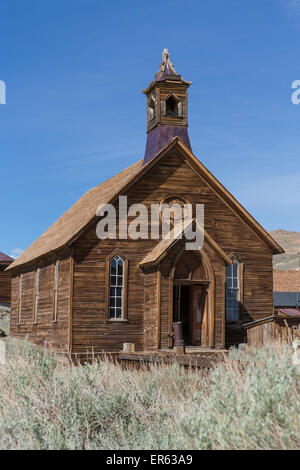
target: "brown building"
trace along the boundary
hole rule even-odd
[[[9,306],[10,306],[11,300],[11,272],[5,270],[14,260],[12,258],[1,252],[0,253],[0,305]]]
[[[49,343],[73,354],[84,354],[88,351],[119,351],[125,342],[134,343],[137,351],[154,351],[172,348],[174,340],[169,336],[174,321],[183,321],[183,336],[186,345],[208,348],[218,348],[244,341],[243,324],[273,314],[273,283],[272,256],[284,251],[193,154],[188,135],[188,89],[190,85],[175,70],[165,49],[160,67],[153,80],[145,90],[147,106],[147,144],[144,158],[110,179],[89,191],[63,215],[10,266],[13,277],[12,294],[11,335],[20,338],[28,337],[33,342],[39,344]],[[186,249],[187,230],[179,230],[174,217],[176,236],[171,240],[159,238],[136,239],[120,236],[120,231],[124,234],[124,218],[118,215],[121,202],[120,196],[127,196],[127,206],[143,203],[150,214],[153,203],[157,209],[157,226],[166,216],[164,204],[176,203],[181,208],[190,203],[194,212],[188,224],[195,229],[195,209],[197,204],[204,204],[204,244],[200,249],[192,251]],[[117,209],[116,239],[99,239],[96,231],[101,217],[96,216],[97,206],[111,203]],[[155,224],[148,222],[149,234]],[[129,213],[128,221],[134,220]]]

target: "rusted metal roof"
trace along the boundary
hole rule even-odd
[[[4,263],[7,262],[7,264],[8,264],[14,261],[15,260],[2,252],[0,252],[0,263]]]
[[[300,310],[291,308],[287,309],[279,309],[278,311],[278,315],[282,315],[289,317],[300,317]]]

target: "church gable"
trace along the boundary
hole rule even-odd
[[[191,165],[177,140],[175,140],[166,149],[139,172],[118,195],[127,196],[127,205],[144,203],[147,208],[149,216],[148,223],[148,240],[135,240],[136,243],[149,247],[150,252],[161,240],[151,240],[150,236],[151,232],[151,205],[160,204],[171,199],[189,203],[194,207],[198,204],[204,204],[204,228],[226,254],[237,253],[241,258],[249,253],[265,255],[269,255],[273,252],[271,247],[267,244],[267,240],[258,235],[246,221],[241,218],[238,208],[231,206],[224,200],[223,195],[212,188],[211,182],[206,180],[204,175],[199,175]],[[95,245],[102,242],[96,238],[96,225],[99,218],[93,217],[95,221],[88,230],[94,240]],[[115,200],[116,213],[118,217],[118,196]],[[119,239],[111,241],[116,245],[120,243]],[[273,249],[276,250],[276,244]]]
[[[214,190],[210,182],[204,174],[200,176],[182,151],[183,145],[177,140],[161,153],[163,154],[150,162],[147,172],[140,175],[138,180],[128,192],[128,204],[139,203],[144,203],[150,208],[150,204],[159,204],[170,196],[183,200],[193,205],[204,204],[204,227],[213,238],[228,255],[234,251],[246,252],[249,250],[253,252],[268,253],[281,249],[276,243],[272,244],[272,239],[266,238],[264,234],[255,232],[251,226],[252,218],[250,222],[241,218],[239,208],[229,204],[221,192]],[[201,163],[194,157],[199,164]]]

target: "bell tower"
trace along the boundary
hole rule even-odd
[[[143,92],[146,96],[147,110],[147,138],[146,149],[144,159],[144,164],[153,159],[157,153],[161,150],[177,135],[190,150],[191,148],[187,130],[188,124],[188,98],[187,91],[192,82],[185,81],[176,71],[172,63],[167,49],[163,49],[162,60],[158,71],[155,75],[154,79]]]

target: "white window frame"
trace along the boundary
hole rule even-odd
[[[115,254],[111,259],[109,263],[109,303],[108,307],[109,311],[109,320],[120,320],[124,318],[124,304],[125,270],[125,262],[123,258],[119,254]],[[113,261],[116,261],[116,274],[112,273],[112,265]],[[119,274],[119,265],[123,266],[122,267],[122,274]],[[121,315],[117,316],[119,311]],[[115,292],[112,294],[112,290]]]

